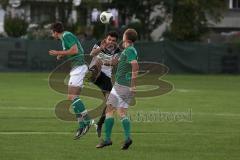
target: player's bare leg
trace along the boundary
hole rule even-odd
[[[81,92],[81,87],[69,86],[68,87],[68,100],[74,100],[74,98],[79,97],[79,96]]]

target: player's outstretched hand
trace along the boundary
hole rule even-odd
[[[49,53],[49,55],[57,55],[57,51],[55,50],[50,50]]]
[[[106,45],[106,40],[105,39],[101,41],[100,47],[101,49],[105,49]]]

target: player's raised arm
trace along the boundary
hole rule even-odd
[[[98,55],[105,47],[105,40],[103,40],[100,44],[100,46],[96,44],[95,46],[94,44],[94,46],[91,52],[90,51],[90,56],[92,56],[93,57]]]
[[[75,44],[68,50],[63,50],[59,51],[55,50],[50,50],[49,53],[51,55],[63,55],[61,56],[69,55],[73,55],[78,53],[78,49],[77,44]]]
[[[97,56],[101,51],[103,49],[99,47],[97,48],[93,48],[91,52],[90,51],[90,56],[95,57],[93,56]]]

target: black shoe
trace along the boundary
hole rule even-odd
[[[102,126],[101,125],[97,125],[96,129],[97,135],[100,139],[101,136]]]
[[[78,130],[77,128],[76,136],[75,134],[74,140],[76,140],[80,138],[83,134],[84,128],[79,128]]]
[[[129,139],[125,141],[121,149],[123,150],[127,150],[132,143],[132,141],[129,137]]]
[[[101,140],[101,142],[95,146],[97,147],[95,148],[101,148],[112,145],[112,141],[107,141]]]

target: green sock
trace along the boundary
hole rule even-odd
[[[83,114],[81,113],[86,112],[85,107],[83,103],[80,98],[76,97],[78,98],[75,98],[72,102],[72,106],[73,110],[77,117],[80,129],[81,127],[82,129],[85,125],[85,117],[84,119],[82,118],[78,118],[82,116],[79,114]]]
[[[110,141],[111,139],[111,134],[114,123],[114,118],[112,117],[107,117],[105,120],[104,124],[105,126],[105,139],[106,141]]]
[[[87,113],[84,117],[84,120],[83,121],[85,125],[89,125],[90,123],[91,118],[90,118],[88,114]]]
[[[75,98],[72,102],[72,107],[74,111],[75,114],[81,114],[84,110],[85,112],[85,107],[83,103],[80,98],[76,97],[78,98]]]
[[[122,125],[124,129],[125,139],[126,140],[130,138],[130,121],[127,116],[121,118]]]
[[[85,124],[83,118],[81,114],[78,114],[76,115],[79,126],[79,128],[84,128],[85,126]]]

